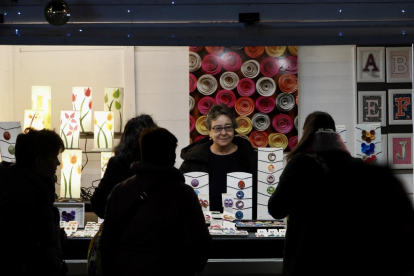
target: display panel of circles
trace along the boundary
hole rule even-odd
[[[190,143],[197,142],[208,135],[206,118],[212,105],[217,104],[223,104],[229,107],[240,125],[234,132],[235,135],[249,140],[253,147],[280,148],[286,153],[292,150],[297,142],[298,132],[297,128],[298,104],[299,83],[298,72],[298,46],[275,45],[277,46],[189,46],[189,90],[190,94],[189,107]]]

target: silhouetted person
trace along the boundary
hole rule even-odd
[[[107,199],[115,185],[133,176],[135,174],[131,171],[130,167],[133,162],[137,162],[141,160],[141,154],[139,146],[139,139],[141,131],[145,128],[152,127],[157,127],[150,115],[142,114],[129,120],[125,126],[124,132],[121,138],[118,146],[114,148],[115,156],[109,159],[105,173],[94,193],[91,199],[91,206],[94,213],[99,217],[103,219],[105,216],[105,208]]]
[[[184,183],[185,179],[178,169],[174,167],[177,138],[167,130],[162,128],[146,129],[142,132],[140,139],[142,162],[134,163],[132,169],[135,175],[129,179],[117,185],[113,190],[107,202],[106,215],[101,239],[102,275],[192,275],[203,270],[207,260],[207,255],[210,248],[211,240],[198,199],[193,189]],[[144,191],[148,196],[137,209],[136,203],[139,196],[143,196]]]
[[[284,275],[376,275],[405,275],[414,268],[414,210],[401,184],[388,168],[365,164],[362,160],[351,157],[338,133],[335,132],[335,123],[331,116],[324,112],[314,112],[307,117],[304,125],[302,138],[294,149],[287,156],[288,162],[281,176],[277,187],[268,204],[270,214],[275,218],[280,219],[288,216],[288,225],[286,234],[283,269]]]
[[[47,276],[64,275],[65,266],[62,258],[59,221],[60,221],[59,211],[53,204],[55,197],[54,177],[59,163],[58,156],[64,149],[64,145],[59,135],[50,130],[42,130],[26,129],[24,133],[17,135],[15,149],[16,163],[1,172],[0,179],[6,186],[5,190],[0,199],[0,253],[0,266],[2,275],[43,275]]]

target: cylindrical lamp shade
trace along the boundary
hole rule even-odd
[[[61,166],[61,185],[60,196],[63,198],[80,198],[81,182],[82,160],[82,151],[80,150],[67,149],[62,153]]]
[[[104,176],[109,160],[115,154],[112,152],[101,152],[101,179]]]
[[[92,132],[92,125],[91,121],[92,117],[92,88],[88,87],[72,87],[72,98],[73,110],[80,112],[80,122],[81,132]]]
[[[67,111],[61,111],[60,124],[60,136],[64,143],[66,149],[78,149],[79,147],[80,124],[80,111],[65,110]]]
[[[113,148],[114,132],[114,127],[117,125],[114,125],[114,113],[109,111],[94,111],[94,148],[99,149],[109,149]]]
[[[115,132],[122,132],[123,126],[123,116],[122,118],[123,105],[124,89],[122,88],[105,88],[104,105],[104,111],[113,111],[114,113],[114,122],[117,129],[114,129]]]
[[[24,117],[24,124],[23,131],[27,128],[33,128],[37,130],[45,129],[44,128],[44,113],[43,111],[35,110],[25,110]]]
[[[44,113],[44,128],[49,129],[51,129],[51,87],[49,86],[32,86],[32,110],[42,110]]]

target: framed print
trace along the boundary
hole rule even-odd
[[[400,89],[396,90],[388,90],[389,123],[391,125],[404,125],[408,124],[410,125],[413,123],[412,118],[412,93],[411,89]]]
[[[385,82],[385,47],[357,47],[357,82]]]
[[[411,47],[394,47],[390,48],[386,48],[387,77],[387,82],[389,83],[412,82],[412,49]]]
[[[60,221],[70,222],[75,220],[78,224],[79,228],[83,228],[84,227],[85,205],[84,203],[77,203],[59,202],[55,202],[54,205],[58,208],[60,217]]]
[[[388,134],[388,166],[393,169],[413,169],[412,150],[412,134],[406,133],[394,133],[392,134]]]
[[[382,126],[386,126],[386,91],[358,91],[358,123],[363,124],[367,123],[370,124],[374,123],[378,123]]]

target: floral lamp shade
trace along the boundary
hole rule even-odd
[[[24,125],[23,130],[30,127],[35,129],[38,130],[44,129],[44,113],[43,111],[35,110],[25,110],[24,115]]]
[[[49,129],[51,129],[51,87],[49,86],[32,86],[32,110],[42,110],[44,113],[44,128]]]
[[[104,105],[104,111],[113,111],[114,113],[114,122],[116,126],[115,132],[122,132],[123,124],[123,120],[122,115],[123,105],[124,89],[122,88],[105,88]]]
[[[72,98],[73,110],[80,112],[80,132],[92,132],[92,125],[91,121],[92,117],[92,88],[88,87],[72,87]]]
[[[104,176],[109,160],[115,154],[112,152],[101,152],[101,165],[100,163],[101,169],[101,179]]]
[[[94,149],[112,149],[113,145],[114,135],[114,112],[104,111],[94,111]]]
[[[21,127],[21,123],[19,122],[0,122],[0,146],[1,160],[3,161],[15,163],[15,146],[17,135],[21,133],[22,132]]]
[[[72,199],[76,199],[80,198],[81,184],[82,160],[82,151],[80,150],[67,149],[62,153],[61,166],[61,185],[60,196],[63,198]]]
[[[61,111],[60,128],[60,136],[64,143],[66,149],[75,149],[79,148],[80,123],[80,111],[65,110],[67,111]]]

